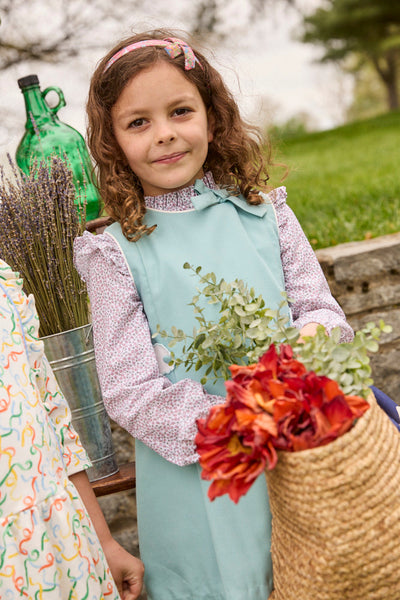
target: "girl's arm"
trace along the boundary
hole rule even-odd
[[[140,595],[143,583],[144,566],[142,562],[130,554],[121,546],[116,542],[112,536],[96,497],[89,481],[87,475],[83,470],[68,477],[75,486],[88,513],[100,542],[120,595],[123,600],[136,600]]]
[[[282,187],[273,191],[273,199],[277,217],[281,249],[281,256],[285,280],[285,286],[287,294],[291,302],[290,306],[295,326],[301,330],[302,335],[308,335],[315,333],[316,325],[321,324],[325,327],[328,333],[337,325],[342,329],[341,341],[351,341],[354,334],[341,308],[330,292],[329,286],[316,256],[292,210],[286,204],[286,189]]]
[[[110,417],[133,436],[147,445],[168,461],[181,466],[197,462],[198,456],[195,449],[194,440],[197,431],[196,420],[207,415],[212,405],[222,403],[224,398],[207,394],[200,383],[187,378],[174,384],[161,374],[152,342],[148,324],[136,287],[120,250],[111,236],[85,234],[75,241],[75,259],[76,267],[87,284],[91,305],[96,361],[103,399]]]

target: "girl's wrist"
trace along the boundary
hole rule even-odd
[[[301,342],[303,337],[312,336],[316,335],[317,329],[317,327],[321,324],[317,323],[309,323],[305,325],[300,329],[300,336],[299,341]]]

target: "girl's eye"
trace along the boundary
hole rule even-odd
[[[142,127],[145,123],[146,122],[144,118],[138,118],[131,122],[129,126],[131,128],[138,128]]]
[[[185,107],[181,107],[174,110],[174,114],[177,116],[182,116],[187,114],[191,112],[192,112],[191,109]]]

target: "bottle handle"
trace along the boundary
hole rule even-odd
[[[66,105],[64,95],[62,91],[59,87],[51,86],[45,89],[41,94],[43,99],[51,112],[55,115],[58,111],[60,109]],[[59,100],[56,106],[53,107],[49,106],[45,99],[46,95],[51,91],[54,91],[58,96]]]

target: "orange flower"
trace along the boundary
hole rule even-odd
[[[264,469],[267,461],[276,463],[276,453],[269,440],[271,434],[269,430],[276,431],[276,425],[269,415],[258,415],[243,407],[233,412],[229,403],[212,407],[207,419],[198,421],[198,431],[195,441],[202,469],[202,478],[213,481],[207,493],[211,500],[227,492],[236,503],[241,495],[246,493],[254,481]]]
[[[355,396],[345,396],[336,381],[307,370],[302,363],[293,358],[292,348],[288,345],[281,345],[279,351],[273,344],[258,362],[247,366],[231,365],[232,380],[226,382],[227,397],[225,403],[212,408],[207,418],[198,421],[198,433],[195,440],[204,479],[212,481],[208,494],[211,500],[226,493],[236,502],[245,494],[265,468],[273,469],[277,461],[277,450],[298,451],[327,444],[350,429],[356,420],[369,408],[369,404],[362,398]]]

